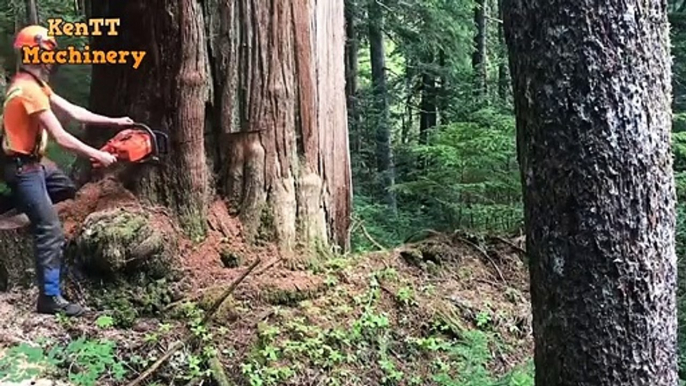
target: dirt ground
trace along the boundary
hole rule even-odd
[[[241,378],[241,364],[258,342],[258,326],[265,323],[283,327],[290,320],[306,319],[306,324],[323,329],[349,328],[360,313],[355,310],[357,300],[375,289],[379,290],[378,306],[396,330],[407,336],[420,336],[426,332],[428,320],[451,320],[462,328],[477,329],[481,316],[487,315],[488,328],[502,337],[514,350],[496,353],[489,366],[496,373],[502,374],[525,362],[532,352],[528,290],[528,274],[522,261],[520,240],[487,240],[484,244],[471,240],[467,234],[436,235],[416,244],[361,256],[312,258],[307,269],[293,270],[283,263],[289,256],[281,256],[273,246],[250,246],[243,240],[240,223],[230,215],[224,203],[217,201],[212,205],[209,218],[210,233],[205,241],[196,245],[180,236],[180,281],[170,284],[182,291],[181,298],[208,305],[257,258],[262,262],[236,290],[214,318],[214,328],[226,327],[232,334],[213,338],[219,346],[234,352],[233,356],[220,358],[228,375],[235,378]],[[188,334],[187,322],[161,315],[139,317],[131,328],[99,328],[95,321],[108,310],[92,310],[86,317],[72,322],[34,313],[36,290],[30,289],[0,294],[0,350],[21,344],[34,344],[44,339],[65,343],[83,336],[115,341],[123,358],[147,352],[163,353],[168,344]],[[145,208],[128,192],[111,179],[84,186],[76,199],[59,205],[67,236],[73,237],[87,216],[96,211],[113,208],[144,210],[152,214],[152,221],[160,227],[172,227],[169,213],[162,209]],[[172,326],[164,342],[152,347],[145,340],[163,322]],[[400,305],[400,295],[407,288],[412,289],[412,300]],[[409,373],[415,365],[400,363]],[[99,384],[117,384],[104,380]]]

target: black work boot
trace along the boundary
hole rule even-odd
[[[79,316],[84,313],[84,309],[79,304],[71,303],[59,295],[55,296],[47,296],[41,294],[38,299],[37,308],[38,313],[47,314],[55,314],[62,313],[68,316]]]

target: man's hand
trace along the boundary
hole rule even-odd
[[[123,117],[119,118],[114,118],[112,119],[112,123],[117,126],[128,126],[134,124],[134,122],[131,118],[127,117]]]
[[[98,166],[105,167],[107,167],[111,165],[116,162],[117,162],[117,158],[113,155],[111,153],[100,151],[99,150],[94,158]]]

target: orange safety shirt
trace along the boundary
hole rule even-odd
[[[14,78],[9,87],[7,92],[3,110],[2,147],[6,154],[38,155],[44,152],[47,139],[47,134],[35,114],[50,109],[50,97],[54,91],[46,84],[39,84],[30,74],[18,73]]]

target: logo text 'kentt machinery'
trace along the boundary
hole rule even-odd
[[[49,50],[41,50],[39,46],[33,47],[26,46],[22,48],[22,63],[27,64],[131,64],[134,69],[138,69],[147,52],[143,51],[121,50],[114,51],[92,50],[87,45],[81,49],[69,44],[65,49]],[[117,18],[93,18],[83,22],[67,22],[60,18],[49,18],[48,23],[48,35],[52,37],[67,36],[85,37],[90,36],[118,36],[117,28],[121,25],[121,20]]]

